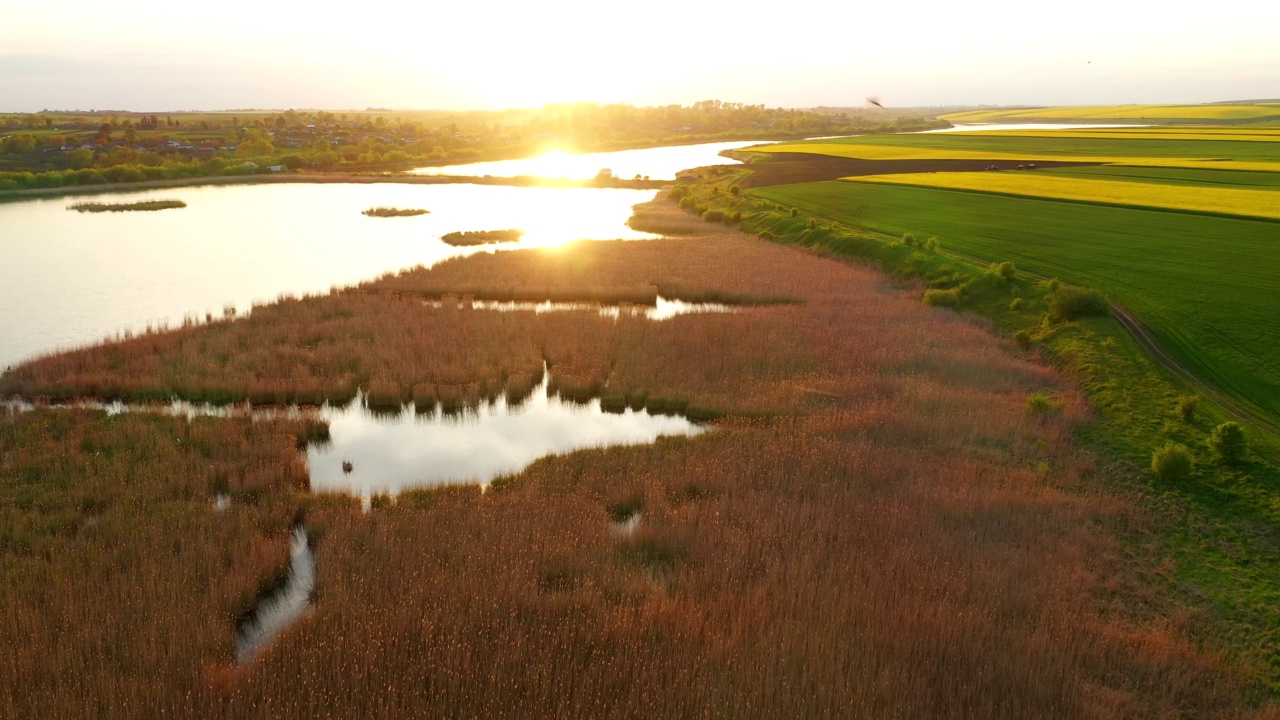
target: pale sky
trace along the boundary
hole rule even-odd
[[[887,105],[1173,103],[1280,97],[1280,2],[1226,0],[1185,9],[1178,4],[1121,0],[948,2],[879,0],[868,3],[802,0],[770,4],[651,0],[629,4],[578,0],[389,3],[376,0],[331,5],[232,0],[205,3],[0,0],[0,112],[78,109],[149,111],[234,108],[445,109],[527,107],[562,101],[626,102],[637,105],[685,104],[706,99],[785,107],[854,106],[875,95]]]

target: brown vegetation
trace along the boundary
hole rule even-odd
[[[1119,532],[1142,538],[1147,518],[1103,483],[1093,462],[1070,445],[1085,410],[1053,372],[1009,357],[991,335],[948,312],[925,307],[871,271],[707,226],[710,232],[681,240],[579,244],[560,250],[480,255],[394,276],[349,291],[257,308],[251,316],[41,359],[0,378],[0,392],[32,394],[211,394],[364,385],[388,402],[443,402],[536,384],[545,358],[561,385],[625,399],[669,397],[729,414],[709,434],[546,459],[483,492],[473,487],[409,493],[362,516],[353,500],[293,493],[297,427],[235,421],[34,412],[0,423],[0,510],[37,540],[1,546],[0,622],[19,631],[0,635],[0,713],[21,717],[74,715],[544,717],[1246,717],[1246,686],[1231,667],[1190,640],[1197,620],[1150,589],[1143,543],[1121,543]],[[638,292],[654,288],[797,298],[800,303],[654,322],[587,312],[497,312],[421,301],[446,294]],[[318,540],[315,606],[254,662],[231,671],[234,598],[283,566],[292,509],[304,508]],[[632,535],[614,532],[611,515],[623,504],[644,509]],[[1029,393],[1052,390],[1062,401],[1053,414],[1028,409]],[[220,515],[208,503],[223,476],[238,500]],[[79,499],[109,481],[106,502]]]

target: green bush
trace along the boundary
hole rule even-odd
[[[1156,475],[1165,480],[1174,481],[1184,480],[1190,477],[1194,468],[1194,459],[1189,449],[1180,444],[1169,442],[1162,448],[1153,453],[1151,468]]]
[[[923,246],[925,249],[936,252],[940,247],[938,239],[936,236],[932,236],[924,241]]]
[[[707,222],[723,222],[725,218],[724,212],[717,209],[708,209],[702,213],[702,219]]]
[[[958,308],[961,303],[960,289],[930,289],[925,291],[923,295],[923,303],[930,306],[939,307]]]
[[[672,200],[678,202],[689,196],[690,190],[686,185],[677,185],[669,192],[668,197]]]
[[[908,232],[903,234],[901,240],[904,245],[911,247],[915,247],[917,244],[917,239],[913,233]]]
[[[1226,422],[1213,429],[1209,441],[1209,446],[1223,463],[1234,464],[1241,462],[1245,456],[1247,448],[1247,443],[1241,426],[1235,422]]]
[[[1189,422],[1193,421],[1197,410],[1201,400],[1199,396],[1195,395],[1187,395],[1179,398],[1176,407],[1177,413],[1184,421]]]
[[[1014,279],[1017,271],[1014,263],[1010,261],[1005,261],[991,266],[991,273],[996,276],[1006,281],[1010,281]]]
[[[790,209],[789,216],[793,218],[799,217],[799,213],[798,208],[792,208]]]
[[[696,204],[696,199],[690,196],[685,196],[679,200],[679,207],[684,210],[691,210],[695,208]]]
[[[1016,297],[1010,302],[1009,306],[1010,310],[1017,311],[1022,307],[1024,300],[1020,297]]]
[[[1029,333],[1023,329],[1015,333],[1014,338],[1015,342],[1022,348],[1029,348],[1032,344],[1032,339]]]
[[[1085,317],[1094,316],[1104,316],[1108,314],[1110,309],[1109,301],[1097,290],[1075,286],[1061,285],[1048,297],[1048,304],[1051,317],[1061,320],[1074,320]]]

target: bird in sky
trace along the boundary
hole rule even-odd
[[[869,104],[873,105],[882,109],[885,109],[878,97],[867,97],[866,100]]]

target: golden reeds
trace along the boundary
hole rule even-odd
[[[413,492],[361,514],[354,499],[300,494],[299,441],[321,435],[316,425],[41,410],[0,424],[0,711],[16,717],[131,716],[730,717],[1275,717],[1248,705],[1242,674],[1194,639],[1175,602],[1152,590],[1145,516],[1071,440],[1087,410],[1056,374],[1005,354],[996,338],[952,315],[933,312],[866,269],[718,231],[683,241],[583,244],[562,254],[512,253],[451,262],[338,294],[263,306],[246,319],[181,329],[34,361],[3,377],[0,391],[53,395],[106,387],[115,392],[300,393],[306,382],[329,397],[353,397],[360,386],[389,402],[451,407],[503,393],[515,403],[540,383],[545,361],[561,395],[602,394],[610,407],[702,408],[725,414],[711,434],[542,459],[520,474],[477,487]],[[512,291],[674,285],[707,292],[750,292],[799,298],[802,303],[657,323],[580,311],[543,314],[423,307],[422,294],[483,290],[487,275]],[[232,672],[234,616],[287,557],[288,532],[299,509],[317,539],[317,598],[307,615],[252,662]],[[1027,394],[1053,390],[1059,411],[1034,415]],[[638,512],[642,518],[628,534],[613,527]],[[222,491],[233,497],[225,511],[210,503]]]

